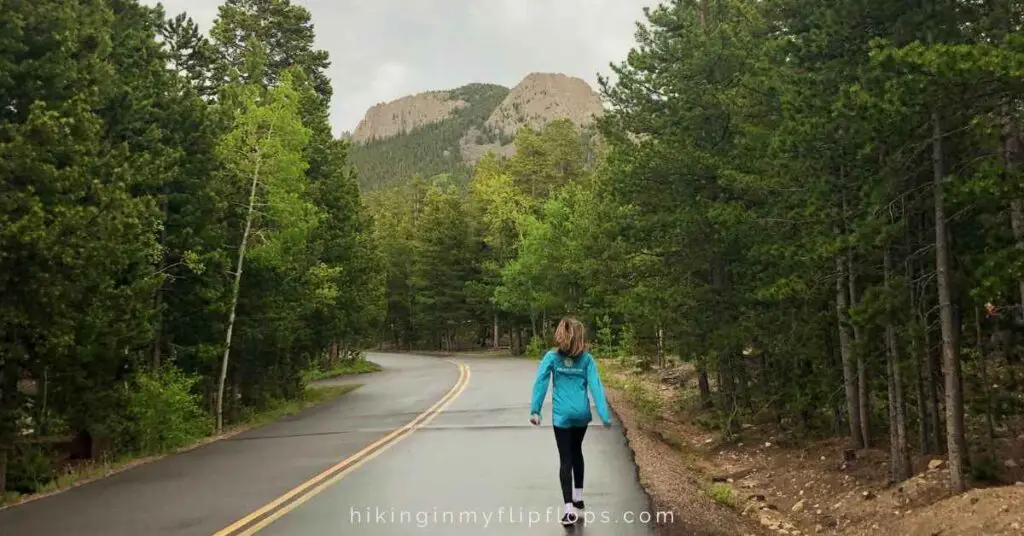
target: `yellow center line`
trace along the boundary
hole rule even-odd
[[[329,479],[298,499],[277,510],[247,530],[237,533],[236,536],[251,536],[304,503],[327,488],[336,483],[365,463],[373,459],[399,442],[430,422],[458,397],[468,386],[470,373],[468,366],[460,365],[465,370],[465,380],[456,392],[426,418],[415,426],[407,429],[399,436],[379,449],[360,459],[354,464]]]
[[[468,366],[447,360],[458,366],[460,374],[457,382],[442,398],[407,424],[393,431],[340,462],[322,472],[262,507],[214,534],[213,536],[227,536],[232,534],[296,496],[305,492],[325,479],[329,479],[306,495],[276,512],[248,530],[237,534],[237,536],[253,534],[293,509],[366,462],[375,457],[432,420],[463,392],[469,383],[470,371]]]

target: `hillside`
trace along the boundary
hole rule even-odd
[[[473,164],[489,151],[506,156],[514,153],[513,138],[522,126],[539,127],[555,119],[568,118],[581,129],[590,126],[595,116],[604,112],[600,97],[584,80],[560,74],[531,73],[512,89],[493,84],[470,84],[456,89],[426,92],[375,105],[371,108],[348,139],[352,140],[351,160],[359,174],[361,187],[366,191],[407,180],[417,174],[426,177],[447,172],[460,182],[468,180]]]

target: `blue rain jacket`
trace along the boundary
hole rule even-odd
[[[588,390],[592,396],[600,418],[603,423],[610,424],[609,410],[595,360],[589,352],[585,352],[574,359],[561,355],[556,348],[547,352],[539,365],[533,386],[531,405],[531,415],[535,414],[540,415],[547,393],[549,381],[553,384],[552,391],[552,424],[557,427],[587,426],[592,420]]]

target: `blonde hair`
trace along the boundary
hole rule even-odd
[[[555,332],[554,337],[555,343],[560,353],[563,355],[575,358],[585,351],[585,340],[586,330],[584,325],[577,319],[570,317],[565,317],[560,322]]]

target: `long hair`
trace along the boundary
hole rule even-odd
[[[572,317],[565,317],[560,322],[555,332],[554,336],[555,342],[560,353],[565,356],[576,358],[586,350],[585,343],[586,330],[584,325],[578,320]]]

